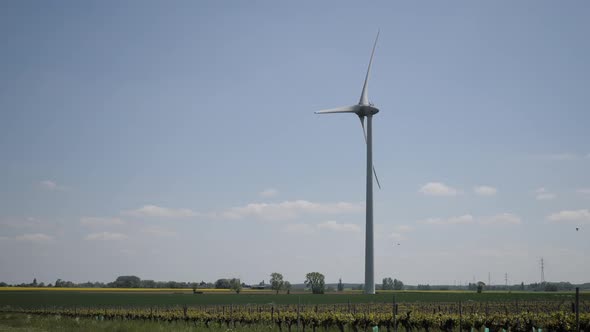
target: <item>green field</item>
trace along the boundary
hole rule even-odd
[[[0,307],[6,306],[27,308],[34,307],[49,307],[53,306],[64,307],[104,306],[109,307],[143,307],[189,305],[273,304],[306,304],[369,303],[391,303],[395,294],[397,303],[420,302],[465,302],[469,301],[484,302],[529,301],[547,301],[570,302],[574,300],[574,292],[486,292],[479,294],[474,292],[450,291],[406,291],[383,293],[372,295],[366,295],[355,293],[330,293],[321,295],[305,294],[227,294],[185,294],[163,293],[122,293],[100,292],[76,292],[66,291],[62,292],[50,291],[11,291],[9,292],[0,292]],[[580,302],[590,302],[590,293],[584,291],[580,296]]]

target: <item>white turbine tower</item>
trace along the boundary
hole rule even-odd
[[[374,271],[373,211],[373,173],[380,189],[380,185],[372,162],[372,117],[380,111],[369,102],[367,90],[369,77],[374,53],[379,35],[378,31],[373,47],[370,60],[359,103],[356,105],[342,107],[315,112],[316,114],[337,113],[354,113],[359,117],[366,141],[367,149],[366,184],[366,225],[365,258],[365,283],[364,285],[366,294],[375,294]],[[365,117],[366,119],[366,133],[365,130]]]

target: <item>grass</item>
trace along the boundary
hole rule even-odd
[[[286,295],[282,294],[276,295],[267,292],[261,293],[246,293],[236,294],[227,292],[198,294],[186,293],[180,294],[174,293],[126,292],[90,291],[74,290],[60,291],[33,290],[29,289],[18,291],[0,291],[0,307],[6,306],[26,308],[39,307],[74,307],[93,306],[116,307],[143,307],[193,305],[265,304],[295,304],[299,302],[306,305],[319,304],[354,303],[391,303],[395,294],[396,302],[445,302],[474,301],[478,302],[509,301],[574,301],[574,292],[486,292],[479,294],[474,292],[420,291],[407,291],[380,293],[375,295],[367,295],[355,293],[331,293],[320,295],[315,295],[307,293]],[[580,294],[580,301],[590,301],[590,293],[586,292]]]

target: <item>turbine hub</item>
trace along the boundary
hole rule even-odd
[[[372,105],[360,105],[359,110],[357,113],[357,115],[362,116],[366,116],[373,115],[379,112],[379,109],[375,107]]]

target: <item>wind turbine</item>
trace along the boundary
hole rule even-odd
[[[379,112],[379,109],[369,102],[367,88],[372,62],[379,35],[378,31],[373,47],[359,103],[355,105],[335,108],[314,112],[317,114],[340,113],[354,113],[359,117],[364,134],[367,148],[366,183],[366,214],[365,267],[365,283],[364,285],[366,294],[375,294],[374,269],[373,212],[373,173],[380,189],[380,185],[372,161],[372,116]],[[365,117],[366,119],[366,132],[365,129]]]

